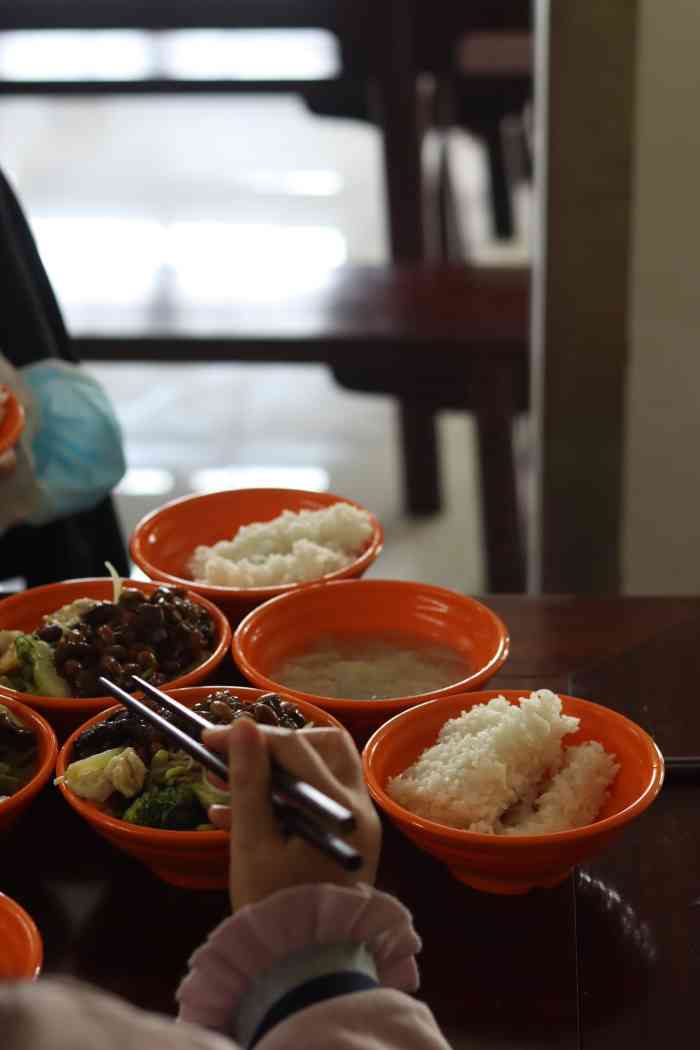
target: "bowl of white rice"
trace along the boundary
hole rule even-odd
[[[458,880],[478,890],[511,895],[560,884],[577,864],[603,851],[654,801],[663,784],[664,760],[652,738],[639,726],[611,708],[544,689],[535,691],[487,691],[453,696],[439,704],[432,701],[398,714],[374,733],[363,750],[364,771],[372,798],[394,823],[417,846],[445,864]]]
[[[355,501],[333,494],[287,489],[241,489],[191,495],[172,501],[147,515],[138,523],[129,541],[133,560],[150,579],[185,587],[202,595],[224,610],[233,624],[237,622],[251,609],[273,597],[292,592],[315,582],[360,577],[379,555],[383,544],[383,529],[375,516]]]

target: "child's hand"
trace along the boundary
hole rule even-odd
[[[230,895],[234,909],[256,902],[279,890],[299,884],[327,882],[349,885],[359,882],[374,883],[381,839],[380,823],[365,786],[359,755],[348,733],[331,727],[297,731],[260,727],[249,718],[241,718],[229,727],[205,731],[202,738],[207,747],[229,753],[231,806],[213,806],[209,812],[211,823],[231,829]],[[296,836],[283,837],[270,800],[270,756],[289,772],[313,785],[351,810],[356,818],[356,830],[346,838],[364,856],[365,864],[357,872],[348,872],[318,850]]]

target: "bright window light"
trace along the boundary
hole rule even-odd
[[[321,467],[256,466],[240,466],[202,469],[192,473],[190,480],[193,490],[200,492],[208,492],[232,489],[255,488],[292,488],[317,492],[329,490],[329,473]]]
[[[335,227],[185,221],[167,224],[152,220],[106,216],[59,216],[35,218],[33,225],[42,258],[62,303],[144,306],[154,298],[159,278],[168,267],[175,296],[202,305],[231,303],[242,298],[267,301],[323,286],[332,270],[346,262],[347,248],[345,236]]]
[[[148,34],[138,31],[108,30],[75,31],[70,30],[42,30],[38,31],[13,31],[0,34],[0,77],[15,80],[122,80],[141,79],[153,74],[153,57]]]
[[[312,29],[294,30],[210,30],[201,29],[168,31],[160,34],[160,58],[164,74],[176,78],[206,79],[277,80],[308,80],[329,78],[338,75],[340,64],[337,41],[329,31]]]
[[[347,261],[347,246],[345,238],[338,228],[321,226],[297,226],[208,222],[177,222],[168,228],[169,243],[168,260],[172,268],[179,294],[202,302],[223,302],[240,298],[273,299],[285,294],[317,287],[327,279],[329,272]]]
[[[172,491],[175,485],[175,479],[171,471],[160,468],[129,468],[124,477],[114,491],[119,495],[162,495]]]
[[[311,197],[332,197],[340,194],[344,186],[342,175],[338,171],[330,170],[311,170],[250,171],[242,180],[256,193]]]
[[[113,217],[64,215],[59,217],[39,217],[32,223],[42,258],[60,299],[65,302],[87,302],[143,304],[153,296],[157,274],[165,255],[165,229],[156,221]]]

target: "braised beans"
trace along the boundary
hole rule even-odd
[[[104,692],[98,681],[99,675],[105,674],[123,688],[133,692],[132,674],[146,676],[153,685],[160,686],[205,659],[215,646],[215,626],[206,610],[189,599],[184,590],[160,587],[149,596],[134,588],[124,588],[118,603],[100,602],[83,614],[78,622],[63,632],[54,623],[37,631],[39,637],[54,645],[56,669],[69,683],[72,695],[83,697],[99,695]]]

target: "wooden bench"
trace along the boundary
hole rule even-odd
[[[73,323],[77,351],[84,360],[187,362],[317,362],[329,365],[337,381],[346,388],[390,395],[398,400],[406,507],[410,513],[431,513],[440,508],[440,462],[436,415],[442,409],[464,410],[476,415],[487,567],[487,589],[493,592],[525,590],[525,546],[517,490],[512,434],[514,416],[528,409],[528,271],[480,269],[460,264],[432,266],[347,266],[331,272],[325,285],[310,292],[265,302],[234,301],[224,310],[174,308],[147,319],[137,312],[109,309],[86,312]]]

